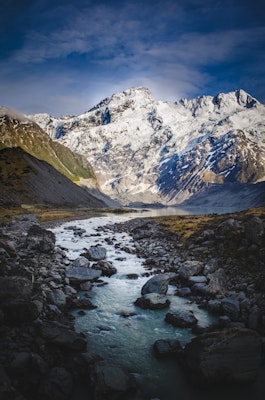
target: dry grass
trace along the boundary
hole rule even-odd
[[[178,234],[182,239],[186,240],[198,230],[200,226],[205,224],[210,221],[214,217],[205,215],[194,215],[192,216],[175,216],[157,217],[155,218],[157,222],[162,228]]]
[[[38,205],[24,204],[19,207],[5,208],[0,208],[0,225],[5,225],[12,222],[17,216],[22,215],[28,215],[32,214],[36,215],[40,223],[54,221],[58,220],[74,219],[78,219],[86,217],[93,217],[101,215],[105,213],[122,214],[131,212],[136,210],[124,208],[102,208],[96,209],[78,208],[57,208],[52,206],[46,205]]]
[[[155,219],[160,226],[165,229],[175,233],[179,235],[183,240],[187,240],[193,235],[198,233],[202,230],[211,229],[212,226],[220,223],[228,218],[233,218],[243,220],[249,218],[250,215],[261,217],[263,220],[265,217],[265,208],[255,208],[247,210],[233,213],[217,215],[216,214],[202,215],[189,215],[185,216],[181,215],[171,216],[155,217]]]
[[[60,209],[45,207],[47,206],[22,205],[21,207],[11,208],[0,208],[0,225],[4,225],[14,221],[15,218],[20,215],[27,215],[32,214],[37,215],[39,222],[45,222],[66,219],[71,219],[75,218],[77,219],[85,216],[92,212],[87,210],[69,209]]]

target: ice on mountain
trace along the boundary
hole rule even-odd
[[[138,201],[161,202],[170,204],[188,197],[208,184],[226,178],[223,173],[240,161],[241,173],[235,166],[226,179],[243,179],[243,170],[246,169],[246,176],[253,174],[255,182],[263,179],[265,175],[265,107],[243,90],[213,96],[203,96],[190,100],[184,99],[174,104],[155,100],[148,89],[140,87],[128,89],[105,99],[89,111],[77,117],[59,119],[43,114],[31,116],[53,139],[56,135],[56,126],[61,125],[66,135],[60,135],[59,141],[76,152],[85,156],[92,164],[101,187],[110,196],[122,199],[123,203]],[[244,151],[248,151],[246,156],[259,166],[256,174],[249,170]]]
[[[104,125],[106,125],[110,123],[111,121],[111,116],[109,110],[108,106],[107,108],[106,106],[105,109],[101,111],[101,123]]]

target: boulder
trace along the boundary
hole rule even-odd
[[[66,349],[74,350],[78,351],[82,351],[86,350],[87,341],[85,337],[80,333],[78,333],[70,329],[66,326],[58,323],[50,321],[51,322],[42,322],[39,327],[39,331],[41,336],[47,341],[54,344]]]
[[[208,297],[211,296],[211,293],[210,293],[208,284],[204,283],[196,283],[192,285],[191,289],[192,293],[196,295],[204,296]]]
[[[126,275],[126,278],[131,280],[135,280],[139,278],[138,274],[132,273],[130,273]]]
[[[178,288],[175,293],[176,296],[183,297],[187,297],[191,295],[191,289],[187,287],[181,287],[183,288]]]
[[[99,270],[101,271],[103,276],[105,276],[109,277],[116,273],[117,273],[117,269],[113,266],[112,262],[104,260],[100,260],[91,267],[94,269]]]
[[[157,358],[162,358],[172,356],[176,356],[182,354],[183,350],[183,349],[178,339],[158,339],[153,345],[153,351]]]
[[[28,233],[26,239],[26,244],[30,249],[35,250],[36,250],[43,253],[47,253],[53,250],[54,250],[56,238],[54,233],[48,230],[42,229],[40,226],[36,225],[32,225],[28,231]]]
[[[93,285],[92,284],[90,281],[85,281],[87,282],[80,283],[80,290],[83,291],[89,291],[91,290]]]
[[[72,298],[74,299],[69,299],[68,304],[67,302],[68,308],[73,309],[83,308],[84,309],[93,309],[97,308],[89,299],[81,298]]]
[[[221,303],[222,309],[224,314],[229,317],[231,321],[235,321],[238,319],[240,311],[240,304],[238,299],[231,297],[225,297],[227,298],[222,299]]]
[[[208,301],[207,306],[208,311],[209,311],[216,314],[220,314],[222,310],[222,305],[221,300],[217,299],[213,299]]]
[[[164,274],[158,274],[149,279],[142,288],[141,293],[143,295],[145,295],[149,293],[156,293],[165,295],[167,293],[168,287],[169,282],[176,277],[176,273],[166,273]]]
[[[12,355],[9,360],[8,367],[8,372],[10,377],[15,384],[16,388],[24,394],[28,399],[27,394],[37,393],[38,388],[41,377],[45,375],[48,369],[48,365],[40,355],[36,353],[30,352],[17,352],[15,351]]]
[[[101,270],[96,270],[91,268],[75,267],[71,267],[71,266],[66,268],[66,277],[69,278],[70,282],[73,283],[79,283],[87,281],[94,281],[98,279],[102,274]]]
[[[251,329],[257,329],[257,327],[258,327],[261,314],[259,309],[257,305],[253,305],[253,306],[250,311],[248,319],[248,327]]]
[[[205,283],[207,282],[207,278],[205,276],[201,276],[202,275],[198,276],[193,276],[189,277],[188,281],[189,281],[190,284],[199,283]]]
[[[209,294],[214,295],[221,294],[225,294],[227,290],[227,278],[225,273],[223,269],[221,268],[215,271],[207,276],[209,280],[208,286],[208,290]]]
[[[236,235],[240,232],[240,223],[236,220],[232,218],[228,218],[228,219],[219,224],[216,229],[216,234],[219,236],[227,238],[231,238],[234,239]]]
[[[173,325],[174,326],[184,328],[188,328],[193,326],[197,323],[197,319],[194,315],[193,311],[189,310],[180,310],[172,312],[168,312],[165,317],[165,321]]]
[[[185,357],[185,361],[189,378],[191,379],[192,383],[202,387],[207,387],[219,384],[221,385],[230,383],[239,384],[253,383],[256,379],[259,366],[261,362],[261,358],[262,340],[259,334],[254,331],[248,329],[231,328],[220,331],[209,333],[205,333],[197,337],[187,344],[184,350]]]
[[[259,244],[261,243],[261,239],[264,234],[264,228],[262,220],[258,217],[255,216],[251,218],[244,224],[245,228],[245,234],[246,238],[250,244]]]
[[[31,301],[16,299],[6,301],[2,306],[2,309],[4,313],[4,317],[5,321],[13,325],[21,324],[24,323],[31,322],[37,319],[39,315],[39,310],[35,302]]]
[[[187,260],[181,265],[178,271],[181,278],[185,279],[189,279],[192,276],[197,275],[203,270],[204,266],[202,262],[194,260]]]
[[[103,400],[101,399],[112,400],[125,399],[128,394],[136,390],[136,384],[135,379],[132,374],[128,373],[123,369],[114,365],[108,365],[105,361],[101,361],[94,364],[94,369],[92,373],[92,383],[94,390],[94,396],[95,400]]]
[[[7,253],[9,257],[14,258],[17,256],[17,251],[15,245],[15,243],[11,241],[7,240],[0,239],[0,249],[2,249]]]
[[[103,260],[106,258],[106,250],[104,247],[100,246],[92,246],[83,254],[88,260],[92,261],[96,261]]]
[[[73,261],[72,266],[75,267],[81,267],[85,268],[89,267],[89,261],[86,257],[82,256],[81,256],[77,258]]]
[[[49,372],[42,380],[40,385],[39,394],[39,398],[42,400],[65,400],[70,399],[73,387],[73,383],[72,376],[65,368],[59,367],[53,367]]]
[[[170,302],[165,295],[163,295],[156,293],[149,293],[137,299],[134,304],[144,309],[150,309],[154,310],[159,309],[163,309],[169,307],[170,303]]]
[[[57,305],[55,306],[61,307],[65,306],[66,302],[66,296],[64,292],[60,289],[54,289],[56,290],[52,290],[49,294],[49,299],[51,303]]]
[[[26,300],[26,299],[30,299],[32,293],[33,287],[32,281],[28,279],[21,277],[14,276],[12,277],[0,277],[0,301],[3,301],[4,299],[11,298],[20,298]]]

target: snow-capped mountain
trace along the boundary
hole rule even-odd
[[[148,89],[140,87],[130,89],[105,99],[92,109],[79,116],[65,116],[58,119],[45,114],[40,114],[28,116],[40,125],[52,138],[56,139],[73,151],[87,157],[93,167],[103,192],[125,204],[133,202],[158,202],[166,204],[177,204],[204,190],[213,184],[224,184],[228,182],[255,183],[265,181],[265,106],[242,90],[214,96],[204,96],[191,100],[183,99],[175,103],[156,101]]]

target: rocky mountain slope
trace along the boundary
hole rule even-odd
[[[104,202],[96,198],[90,193],[88,189],[80,187],[75,184],[69,179],[59,172],[49,164],[30,155],[20,148],[8,148],[0,150],[0,207],[20,206],[22,204],[46,204],[60,206],[74,206],[83,205],[93,208],[101,207],[105,206]]]
[[[30,115],[29,117],[39,124],[49,135],[75,152],[89,158],[103,192],[125,204],[136,202],[174,204],[180,204],[188,199],[192,200],[194,194],[200,194],[213,185],[219,190],[232,183],[255,184],[265,180],[265,106],[242,90],[215,96],[204,96],[191,100],[182,99],[174,104],[155,100],[148,89],[139,87],[127,90],[105,99],[92,109],[79,116],[65,116],[58,119],[45,114]]]

